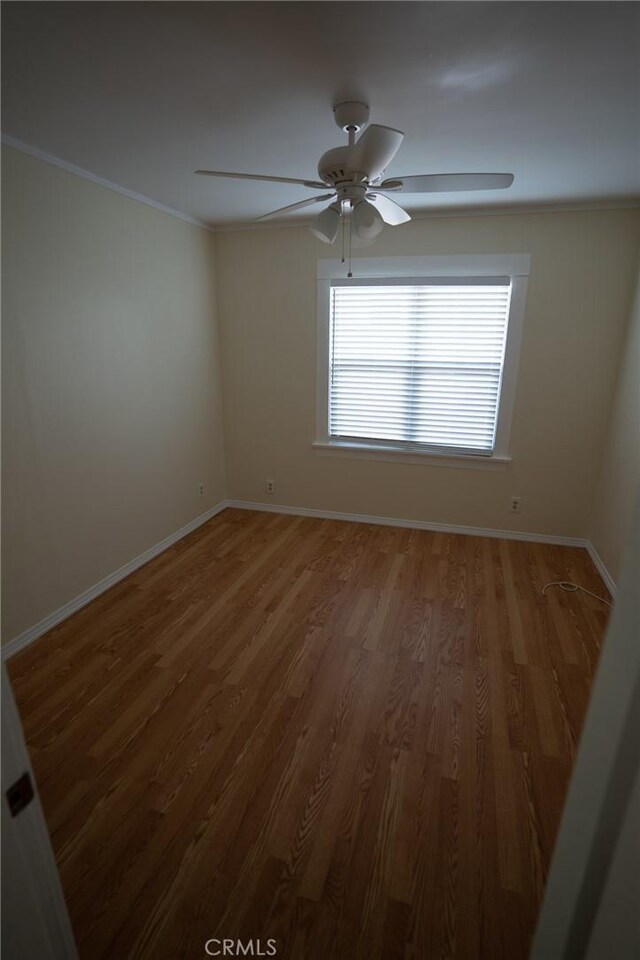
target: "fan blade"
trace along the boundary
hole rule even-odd
[[[385,223],[392,225],[398,225],[410,221],[411,217],[403,208],[394,201],[387,197],[380,194],[368,194],[367,199],[377,209]]]
[[[485,190],[504,189],[510,187],[514,180],[514,175],[509,173],[478,173],[474,174],[446,174],[424,175],[394,178],[383,181],[376,189],[381,190],[390,190],[409,193],[474,191]]]
[[[350,164],[354,170],[365,174],[368,180],[373,180],[381,174],[396,154],[404,138],[404,133],[395,129],[371,123],[365,130],[353,148],[352,158]]]
[[[258,175],[230,172],[203,170],[196,170],[195,174],[204,176],[228,178],[262,181],[285,183],[303,185],[309,188],[322,189],[326,189],[328,184],[318,181],[314,181],[283,177],[263,175]]]
[[[328,200],[334,197],[336,193],[328,193],[323,195],[314,197],[289,205],[266,214],[254,219],[256,222],[266,220],[297,209],[301,209],[307,206]]]

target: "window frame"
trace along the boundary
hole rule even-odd
[[[509,447],[515,399],[530,263],[530,254],[498,254],[383,258],[364,258],[353,261],[353,280],[345,279],[345,265],[339,260],[319,260],[317,270],[317,367],[316,390],[316,433],[313,447],[318,454],[366,459],[482,469],[505,469],[511,460]],[[449,452],[396,441],[341,440],[329,436],[330,335],[331,283],[338,279],[341,285],[355,285],[368,279],[415,282],[445,279],[467,281],[473,278],[510,278],[511,296],[499,397],[494,449],[491,454],[467,452]]]

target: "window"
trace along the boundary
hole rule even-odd
[[[526,279],[522,263],[529,258],[450,258],[407,258],[396,261],[361,261],[355,271],[361,276],[348,280],[339,276],[334,261],[321,262],[319,284],[318,449],[417,458],[431,457],[504,462],[508,460],[508,443]],[[408,276],[409,269],[422,265],[423,275]],[[511,267],[508,272],[490,271],[491,266]]]

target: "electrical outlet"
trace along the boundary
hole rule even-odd
[[[205,486],[204,483],[200,482],[198,485],[198,496],[203,498],[205,490]]]
[[[512,497],[510,501],[510,511],[516,513],[520,512],[521,508],[521,497]]]
[[[266,491],[270,494],[274,494],[276,485],[274,479],[267,479],[265,482],[265,487]]]

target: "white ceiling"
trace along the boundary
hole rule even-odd
[[[313,194],[301,187],[197,178],[192,172],[199,167],[312,178],[322,151],[346,141],[332,120],[332,104],[337,99],[367,99],[373,121],[405,130],[405,143],[387,171],[389,176],[445,172],[511,171],[517,179],[510,191],[405,196],[402,203],[414,212],[465,206],[559,204],[628,199],[640,195],[640,4],[623,2],[261,2],[3,3],[3,133],[202,221],[215,225],[243,221]]]

